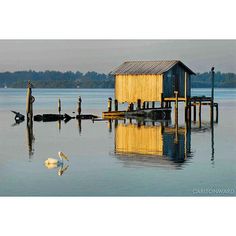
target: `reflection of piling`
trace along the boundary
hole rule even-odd
[[[108,121],[108,127],[110,134],[112,131],[112,120],[110,118]]]
[[[211,129],[211,152],[212,150],[211,155],[211,160],[213,164],[214,162],[214,156],[215,152],[214,145],[214,125],[212,120]]]
[[[78,126],[79,134],[81,134],[82,130],[81,119],[78,119]]]
[[[110,96],[108,99],[108,112],[111,112],[112,110],[112,98]]]
[[[31,156],[32,157],[34,153],[33,146],[34,139],[33,130],[33,124],[32,120],[29,120],[29,122],[27,122],[27,141],[28,147],[29,157],[31,160]]]
[[[33,103],[35,99],[34,98],[32,95],[32,86],[30,82],[31,81],[28,81],[27,90],[26,105],[26,110],[27,122],[28,122],[33,119]]]
[[[61,119],[59,119],[58,122],[58,127],[60,133],[61,130]]]
[[[115,128],[117,128],[118,124],[118,120],[116,118],[115,120]]]

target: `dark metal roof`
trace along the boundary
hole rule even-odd
[[[146,74],[144,75],[153,74],[162,74],[170,69],[177,64],[179,64],[186,70],[191,74],[196,74],[191,70],[179,60],[171,60],[169,61],[129,61],[125,62],[117,68],[111,72],[110,73],[110,74],[115,75],[129,75],[127,74],[135,75]]]

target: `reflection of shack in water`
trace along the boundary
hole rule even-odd
[[[117,123],[115,130],[115,152],[120,159],[128,161],[133,161],[133,164],[158,164],[162,165],[169,164],[181,165],[190,155],[190,130],[185,127],[181,128],[165,126],[161,123],[154,123],[147,122],[144,124],[127,124]],[[134,161],[140,161],[140,163],[134,163]]]

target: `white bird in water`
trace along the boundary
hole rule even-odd
[[[45,164],[49,169],[51,165],[55,167],[56,166],[64,165],[63,164],[63,159],[67,160],[68,161],[69,161],[68,157],[62,152],[60,151],[59,150],[58,155],[60,159],[48,158],[45,162]]]

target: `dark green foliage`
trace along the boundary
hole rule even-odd
[[[215,87],[220,88],[236,88],[236,74],[232,73],[226,73],[216,72],[215,75]],[[204,88],[211,87],[211,73],[210,72],[206,73],[201,73],[203,74],[197,73],[197,75],[192,77],[192,81],[191,82],[193,88]]]
[[[37,72],[29,70],[31,71],[18,71],[13,73],[9,72],[0,73],[0,87],[4,87],[5,85],[10,88],[27,88],[27,81],[30,79],[35,88],[75,88],[79,86],[81,88],[114,88],[114,80],[113,76],[102,74],[92,71],[84,74],[78,71],[76,72],[66,71],[68,72],[51,71]],[[227,87],[232,88],[236,88],[236,74],[232,73],[227,73],[215,72],[215,87],[220,87],[225,88]],[[200,88],[211,87],[211,73],[199,73],[195,76],[192,76],[192,88]]]

